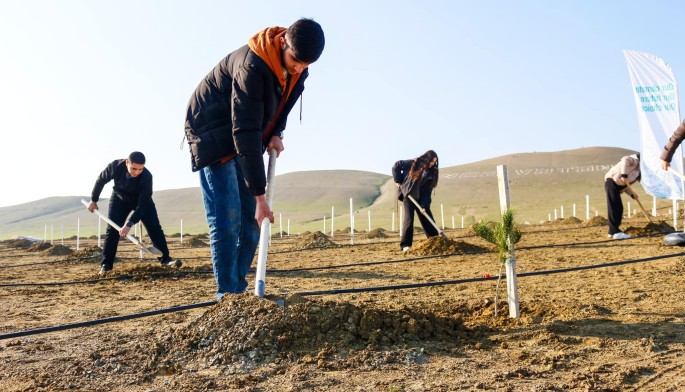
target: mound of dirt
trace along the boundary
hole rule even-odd
[[[80,259],[92,259],[101,257],[102,251],[99,247],[95,246],[90,246],[92,247],[83,248],[77,251],[73,251],[72,256],[73,256]]]
[[[29,251],[40,252],[44,251],[48,249],[53,246],[50,243],[46,242],[41,242],[31,245],[27,250]]]
[[[22,238],[18,239],[11,239],[3,241],[3,243],[12,248],[21,249],[27,249],[34,245],[34,242],[30,240]]]
[[[335,247],[339,246],[329,239],[329,237],[319,231],[303,236],[294,247],[294,249],[307,249],[320,248]]]
[[[434,236],[422,241],[416,246],[411,248],[408,253],[416,255],[433,255],[462,253],[477,253],[487,251],[484,248],[461,241],[457,241],[439,236]]]
[[[49,255],[71,255],[74,251],[70,248],[66,246],[59,244],[57,245],[52,246],[45,251],[44,254]]]
[[[578,224],[582,223],[582,220],[581,220],[576,217],[571,216],[571,217],[565,219],[560,222],[560,223],[565,224]]]
[[[674,228],[664,221],[659,221],[658,223],[654,223],[650,222],[643,227],[637,227],[631,226],[623,231],[632,236],[641,236],[656,234],[666,234],[675,232]]]
[[[608,225],[608,220],[605,218],[601,216],[596,216],[591,218],[591,219],[584,222],[584,226],[601,226]]]
[[[385,230],[381,228],[376,228],[366,233],[365,237],[368,238],[385,238],[389,237],[385,234]]]
[[[201,239],[196,237],[192,238],[186,244],[190,247],[205,247],[209,245]]]
[[[346,303],[310,301],[299,297],[285,299],[285,307],[278,306],[273,301],[248,294],[229,295],[186,328],[169,334],[158,347],[157,353],[147,365],[148,372],[172,374],[181,368],[192,369],[222,365],[229,373],[241,373],[266,363],[311,363],[325,369],[342,369],[375,366],[384,363],[403,363],[412,359],[426,362],[425,354],[409,355],[414,350],[396,349],[417,341],[436,339],[450,346],[463,339],[469,339],[470,332],[457,312],[419,312],[407,309],[393,311],[359,307]]]

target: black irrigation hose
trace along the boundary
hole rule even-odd
[[[208,302],[198,303],[127,315],[113,317],[82,322],[28,330],[5,334],[0,334],[0,340],[38,334],[70,329],[138,318],[215,305],[218,301],[210,301]],[[320,291],[298,292],[293,294],[304,296],[334,294],[380,291],[386,290],[427,287],[442,285],[459,284],[489,280],[493,279],[488,277],[484,277],[436,282],[389,286],[379,286],[367,288],[344,289]],[[597,268],[602,268],[611,266],[642,262],[680,256],[685,256],[685,252],[675,254],[623,261],[586,266],[561,269],[540,271],[517,274],[517,277],[533,276],[538,275],[551,274]]]
[[[15,333],[0,334],[0,340],[32,335],[83,327],[96,325],[145,317],[180,311],[188,310],[202,307],[211,306],[217,303],[216,301],[212,301],[208,302],[198,303],[193,304],[176,306],[167,308],[132,314],[87,321],[61,325],[14,332]]]
[[[86,280],[75,281],[59,282],[50,282],[28,283],[0,283],[0,287],[14,287],[37,286],[52,286],[73,285],[78,284],[97,283],[102,281],[115,280],[120,280],[129,279],[134,276],[128,275],[123,275],[125,276],[108,277]]]
[[[489,277],[481,277],[479,278],[474,278],[436,282],[386,286],[378,286],[366,288],[340,289],[303,292],[295,293],[304,296],[351,293],[367,292],[380,291],[399,289],[415,288],[436,286],[467,283],[479,281],[483,281],[493,279]],[[552,274],[598,268],[603,268],[607,267],[655,260],[680,256],[685,256],[685,252],[675,254],[660,256],[655,256],[646,258],[606,263],[585,266],[565,268],[561,269],[537,271],[517,274],[516,277],[521,277]]]
[[[363,266],[398,263],[420,260],[432,258],[439,258],[462,255],[480,253],[482,252],[474,252],[472,253],[457,253],[436,255],[422,256],[412,258],[408,258],[396,260],[391,260],[368,262],[363,262],[328,266],[310,267],[298,268],[282,270],[274,269],[267,270],[267,272],[278,273],[284,273],[308,271],[333,269],[353,267],[356,266]]]
[[[486,251],[482,252],[454,253],[450,254],[432,255],[401,259],[397,260],[389,260],[369,262],[363,262],[337,265],[288,269],[278,270],[280,269],[267,269],[265,273],[285,273],[345,268],[357,266],[366,266],[398,263],[435,258],[439,258],[462,255],[482,253],[488,253],[492,251]],[[101,281],[114,280],[122,280],[131,279],[136,276],[128,274],[125,275],[107,278],[102,278],[89,280],[58,282],[43,282],[33,283],[29,282],[15,283],[0,283],[0,288],[5,287],[40,286],[46,286],[69,285],[91,283],[96,283]],[[197,274],[211,274],[213,271],[198,270],[200,271],[178,271],[178,274],[184,275]],[[151,275],[168,275],[165,273],[151,273]],[[248,273],[254,273],[255,269],[250,269]]]
[[[68,258],[70,259],[55,260],[39,262],[11,265],[0,265],[0,268],[11,268],[29,266],[40,265],[49,264],[62,263],[76,261],[86,260],[88,259],[78,258]],[[96,258],[92,258],[90,259],[94,259]]]
[[[41,282],[33,283],[29,282],[13,283],[0,283],[0,287],[15,287],[38,286],[58,286],[82,284],[95,283],[113,280],[126,280],[135,278],[135,275],[127,274],[113,277],[106,277],[88,280],[55,282]],[[202,270],[197,271],[177,271],[176,273],[180,275],[203,274],[212,274],[214,271]],[[154,272],[149,275],[169,275],[169,273],[161,272]]]

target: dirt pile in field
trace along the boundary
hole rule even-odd
[[[151,281],[157,279],[166,279],[170,278],[174,279],[185,278],[200,278],[204,279],[212,274],[211,267],[207,268],[202,268],[200,267],[181,269],[173,267],[166,267],[157,262],[151,262],[153,263],[139,265],[133,268],[128,269],[124,271],[120,271],[121,274],[131,274],[133,281]],[[194,273],[189,273],[189,269]],[[205,272],[205,274],[199,273],[200,272]]]
[[[241,373],[265,363],[297,363],[314,364],[323,369],[337,369],[373,367],[386,363],[409,362],[426,362],[423,351],[411,349],[412,342],[435,339],[453,347],[470,339],[471,331],[465,327],[457,312],[435,311],[420,313],[410,310],[381,310],[344,303],[309,301],[300,296],[285,298],[285,307],[278,306],[273,301],[246,294],[228,296],[186,328],[169,334],[158,347],[158,352],[146,366],[153,373],[173,373],[180,368],[200,369],[220,365],[228,374]]]
[[[73,254],[74,251],[70,248],[66,246],[59,244],[57,245],[52,246],[45,251],[44,250],[44,254],[49,255],[69,255]]]
[[[599,226],[608,225],[608,220],[605,218],[601,216],[595,216],[590,219],[586,221],[585,220],[584,226]]]
[[[294,247],[294,249],[309,249],[320,248],[335,247],[339,246],[329,239],[329,237],[319,231],[313,233],[305,235],[298,241]]]
[[[571,216],[571,217],[565,219],[560,222],[560,223],[565,224],[579,224],[583,221],[575,217]]]
[[[408,253],[416,255],[430,255],[474,253],[487,251],[486,249],[478,246],[467,243],[463,241],[457,241],[440,236],[434,236],[422,241],[416,246],[412,247]]]
[[[631,226],[624,230],[628,234],[632,236],[644,236],[656,234],[666,234],[675,232],[675,229],[664,221],[661,221],[657,223],[650,222],[643,227],[639,227]]]
[[[209,245],[200,238],[196,237],[192,237],[187,243],[188,246],[191,247],[205,247]]]
[[[42,252],[48,249],[53,246],[49,243],[47,242],[40,242],[32,245],[27,249],[28,251],[37,252]]]
[[[92,247],[83,248],[79,250],[72,253],[72,256],[77,258],[80,259],[89,259],[98,258],[102,255],[102,251],[99,247],[95,246],[90,246]]]
[[[370,231],[365,234],[365,237],[370,239],[381,238],[385,238],[389,237],[385,234],[385,230],[381,228],[377,228]]]
[[[3,241],[1,242],[5,245],[12,248],[19,249],[26,249],[31,247],[35,242],[32,241],[27,239],[21,238],[17,239],[11,239]]]

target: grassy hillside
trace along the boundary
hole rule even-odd
[[[589,194],[592,217],[598,211],[601,216],[606,214],[603,178],[605,172],[623,156],[634,152],[619,148],[593,147],[574,150],[545,153],[526,153],[503,156],[460,166],[441,168],[439,185],[435,192],[432,209],[438,223],[451,228],[453,216],[456,227],[461,227],[462,217],[466,226],[482,218],[495,219],[499,213],[499,197],[496,172],[497,165],[506,165],[509,174],[511,206],[517,211],[517,221],[522,222],[538,223],[554,216],[555,208],[560,219],[562,206],[566,217],[572,216],[574,203],[577,217],[585,219],[585,197]],[[372,228],[380,227],[391,229],[393,213],[397,211],[390,173],[381,174],[361,171],[333,170],[298,172],[278,175],[275,180],[274,208],[276,219],[271,231],[287,230],[289,220],[291,233],[322,230],[324,215],[330,232],[331,209],[335,208],[335,230],[350,227],[350,198],[353,199],[355,229],[368,230],[370,212]],[[79,200],[88,197],[75,196],[71,197],[54,197],[0,209],[0,240],[16,235],[27,235],[43,238],[47,226],[49,240],[51,226],[53,239],[75,235],[77,222],[80,221],[81,236],[97,234],[97,217],[84,209]],[[190,188],[155,191],[154,197],[165,232],[170,234],[179,233],[182,219],[184,233],[201,233],[207,231],[200,190],[196,187]],[[646,208],[651,209],[652,201],[638,185],[636,189],[640,194]],[[659,200],[658,207],[665,210],[672,205],[671,201]],[[107,200],[103,199],[100,203],[101,210],[106,210]],[[638,205],[633,202],[630,209],[639,209]]]

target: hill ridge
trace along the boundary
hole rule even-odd
[[[461,165],[440,168],[440,182],[434,193],[432,209],[438,223],[450,228],[452,219],[468,224],[483,218],[495,218],[499,213],[496,165],[506,165],[509,173],[511,200],[520,220],[537,223],[552,215],[552,211],[565,207],[567,212],[579,205],[584,212],[586,194],[591,198],[591,212],[604,214],[605,204],[603,185],[603,173],[622,157],[635,151],[614,147],[588,147],[579,149],[554,152],[534,152],[509,154]],[[385,174],[358,170],[341,169],[300,171],[281,174],[276,177],[273,209],[276,219],[274,231],[290,229],[293,233],[323,229],[324,216],[330,231],[331,212],[335,212],[335,228],[350,227],[350,198],[353,198],[353,212],[357,229],[366,229],[371,215],[371,226],[391,229],[392,214],[398,226],[394,187],[389,173]],[[0,207],[0,240],[16,235],[29,235],[43,238],[49,227],[60,227],[66,237],[75,234],[79,222],[82,235],[97,233],[97,218],[83,209],[79,199],[90,196],[55,196],[8,207]],[[174,189],[156,190],[153,196],[165,233],[172,234],[180,231],[193,233],[208,232],[199,187],[187,187]],[[102,198],[100,205],[106,205],[107,199]]]

